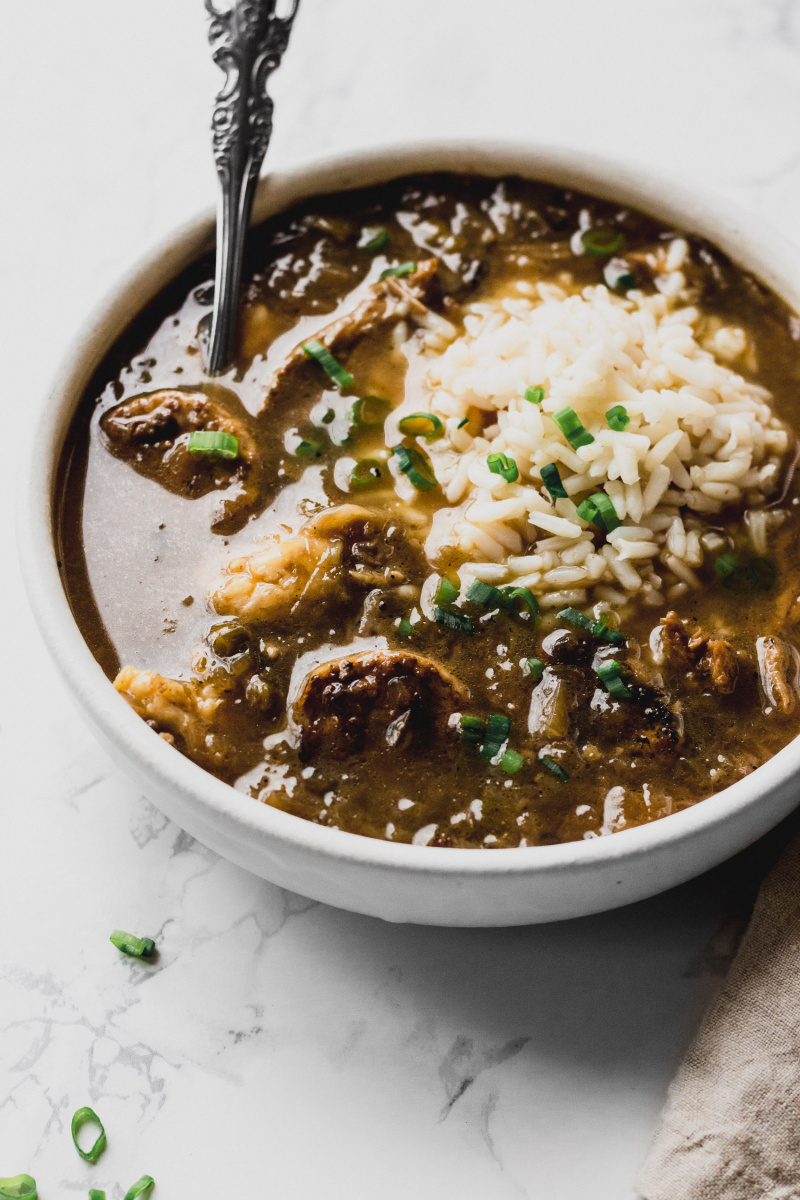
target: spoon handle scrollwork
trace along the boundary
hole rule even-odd
[[[204,0],[210,18],[209,37],[214,61],[225,73],[225,83],[216,98],[212,122],[213,150],[219,183],[214,304],[207,360],[209,374],[218,374],[226,370],[233,361],[237,328],[243,252],[256,183],[272,130],[273,102],[267,93],[268,78],[281,62],[300,0],[293,0],[286,16],[276,15],[277,0],[233,0],[229,10],[219,11],[212,0]]]

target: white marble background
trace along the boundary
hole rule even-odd
[[[206,122],[217,75],[207,58],[202,0],[71,0],[67,3],[7,5],[3,17],[0,240],[3,417],[0,624],[0,1175],[31,1172],[45,1200],[103,1187],[117,1200],[143,1171],[154,1175],[160,1200],[234,1196],[283,1200],[512,1200],[626,1200],[675,1063],[725,965],[742,902],[758,873],[753,854],[671,894],[614,914],[549,927],[476,932],[393,927],[310,903],[236,870],[173,827],[120,775],[84,730],[51,669],[25,606],[11,533],[16,429],[36,416],[48,379],[87,310],[141,250],[214,197]],[[727,193],[800,239],[800,0],[303,0],[287,62],[274,84],[278,117],[269,162],[280,165],[319,151],[426,134],[527,136],[632,157]],[[68,1131],[71,1112],[88,1102],[106,1121],[110,1148],[94,1169],[77,1158]],[[115,925],[158,937],[162,955],[154,967],[121,959],[106,938]]]

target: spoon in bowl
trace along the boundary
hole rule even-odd
[[[266,92],[269,76],[280,64],[300,1],[292,0],[285,16],[277,15],[278,0],[233,0],[230,9],[219,11],[212,0],[204,0],[210,18],[209,36],[214,62],[225,72],[225,81],[216,98],[212,121],[213,149],[219,184],[216,263],[213,311],[207,357],[208,374],[222,374],[233,361],[237,328],[243,251],[258,175],[272,132],[273,101]]]

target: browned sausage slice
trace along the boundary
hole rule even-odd
[[[450,716],[461,709],[468,697],[468,691],[460,681],[433,661],[409,652],[376,651],[350,655],[321,664],[310,673],[303,685],[295,707],[295,718],[301,730],[301,755],[307,760],[323,752],[335,758],[342,758],[375,745],[406,747],[417,737],[424,737],[426,742],[445,733]]]

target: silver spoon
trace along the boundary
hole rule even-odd
[[[276,15],[277,0],[233,0],[230,9],[220,12],[211,0],[204,0],[210,18],[209,36],[214,62],[226,73],[225,83],[216,98],[212,121],[213,149],[219,183],[215,288],[207,368],[210,375],[224,372],[234,359],[244,244],[259,172],[272,132],[273,101],[267,93],[268,77],[280,64],[300,1],[292,0],[287,16]]]

